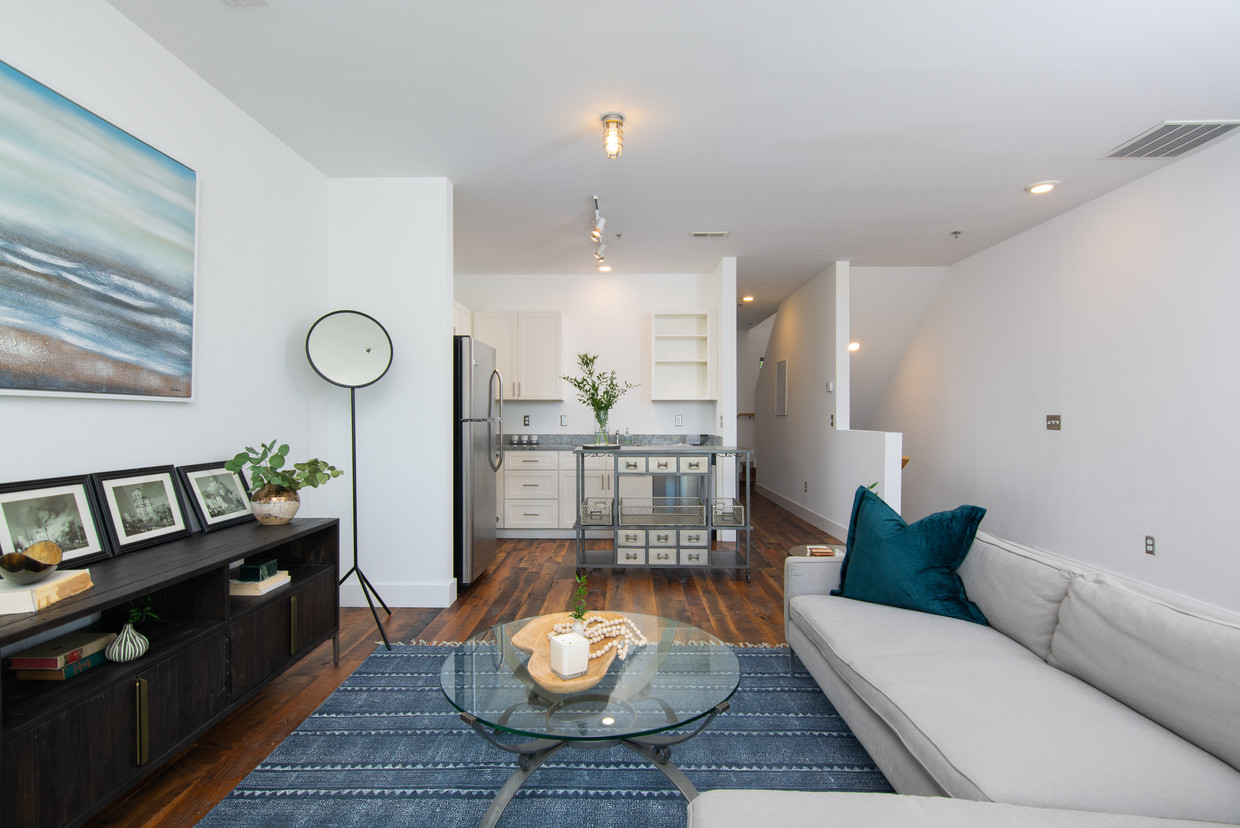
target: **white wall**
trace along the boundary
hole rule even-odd
[[[248,444],[277,437],[292,444],[298,458],[324,452],[322,420],[317,409],[331,395],[305,362],[303,336],[319,310],[326,287],[326,179],[102,0],[42,0],[36,3],[6,3],[0,28],[0,58],[63,95],[195,169],[199,179],[195,401],[186,403],[0,396],[0,430],[5,436],[0,480],[11,481],[156,465],[180,465],[224,459]],[[330,514],[322,489],[305,492],[302,514]]]
[[[1234,520],[1240,452],[1235,436],[1240,417],[1239,324],[1240,274],[1240,139],[1233,136],[952,267],[871,420],[876,427],[905,432],[905,451],[913,458],[905,473],[905,516],[912,519],[968,501],[989,509],[981,528],[1219,606],[1240,611],[1240,556],[1236,552]],[[1046,414],[1062,414],[1062,432],[1046,431]],[[1143,553],[1146,534],[1156,536],[1157,555]]]
[[[748,413],[752,415],[755,411],[755,398],[759,372],[759,361],[765,355],[776,318],[774,314],[755,326],[738,334],[737,357],[737,400],[738,414]],[[753,449],[756,444],[756,431],[755,418],[751,416],[738,418],[737,445]],[[755,455],[755,464],[759,461]]]
[[[393,361],[387,374],[373,385],[356,390],[357,425],[358,543],[360,567],[388,606],[447,606],[454,600],[451,469],[452,393],[452,185],[444,178],[423,179],[333,179],[329,185],[329,265],[331,285],[323,312],[345,308],[369,314],[387,328],[393,344]],[[349,390],[328,385],[333,395],[323,406],[329,413],[331,460],[347,470],[350,456]],[[346,570],[352,563],[352,510],[350,486],[332,484],[334,514],[341,516],[341,563]],[[365,606],[358,578],[352,577],[341,586],[342,605]]]
[[[706,274],[640,275],[595,274],[575,275],[456,275],[455,299],[474,311],[562,311],[562,376],[579,374],[576,355],[583,352],[599,355],[599,368],[616,371],[618,380],[639,383],[640,387],[626,393],[612,411],[608,427],[636,434],[721,434],[715,402],[651,402],[651,313],[711,310],[717,353],[726,358],[720,360],[720,377],[735,373],[735,348],[728,352],[718,348],[720,328],[736,327],[732,296],[726,304],[732,312],[730,322],[719,319],[719,273]],[[577,400],[576,390],[564,382],[564,402],[505,402],[505,434],[590,433],[595,428],[592,411]],[[568,415],[568,426],[560,427],[560,414]],[[520,425],[525,414],[531,417],[530,427]],[[682,427],[674,425],[677,413],[684,417]]]
[[[851,339],[860,343],[860,349],[850,355],[850,428],[868,428],[874,408],[890,383],[893,374],[926,310],[942,283],[947,271],[947,267],[860,267],[853,265],[850,269],[849,330]]]

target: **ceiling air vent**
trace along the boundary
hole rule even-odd
[[[722,237],[726,237],[729,235],[729,231],[691,231],[690,235],[693,237],[703,238]]]
[[[1105,158],[1176,158],[1235,129],[1240,123],[1237,119],[1224,121],[1189,121],[1165,122],[1143,133],[1111,151]]]

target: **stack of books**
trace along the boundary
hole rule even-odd
[[[21,652],[11,658],[10,666],[18,680],[64,681],[104,662],[106,647],[116,638],[116,634],[85,631],[69,633],[50,640]]]
[[[287,570],[275,571],[275,574],[258,581],[247,581],[236,579],[230,580],[229,586],[230,596],[261,596],[291,582],[291,576]]]
[[[90,589],[94,585],[88,569],[57,571],[44,580],[32,585],[20,585],[8,580],[0,580],[0,614],[27,613],[41,610],[59,601]]]

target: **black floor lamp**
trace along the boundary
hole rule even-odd
[[[372,385],[385,375],[392,361],[392,345],[390,337],[382,325],[372,317],[358,311],[340,310],[323,315],[310,327],[306,340],[306,353],[309,362],[318,375],[333,385],[350,388],[350,402],[353,541],[353,565],[340,580],[341,585],[355,573],[387,649],[392,649],[374,603],[376,599],[390,617],[391,611],[362,571],[358,561],[357,481],[356,448],[356,417],[355,394],[357,388]]]

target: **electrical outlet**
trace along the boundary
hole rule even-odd
[[[807,493],[808,491],[808,485],[807,481],[803,483],[803,491]]]
[[[567,415],[560,415],[560,425],[565,428],[568,424],[568,419]]]
[[[674,419],[674,423],[676,427],[683,427],[683,415],[676,414]]]
[[[1155,555],[1155,537],[1147,535],[1145,538],[1145,552],[1149,555]]]
[[[1047,430],[1061,430],[1061,415],[1055,414],[1046,416],[1046,426]]]
[[[530,417],[528,414],[523,416],[523,426],[529,427],[530,423]]]

